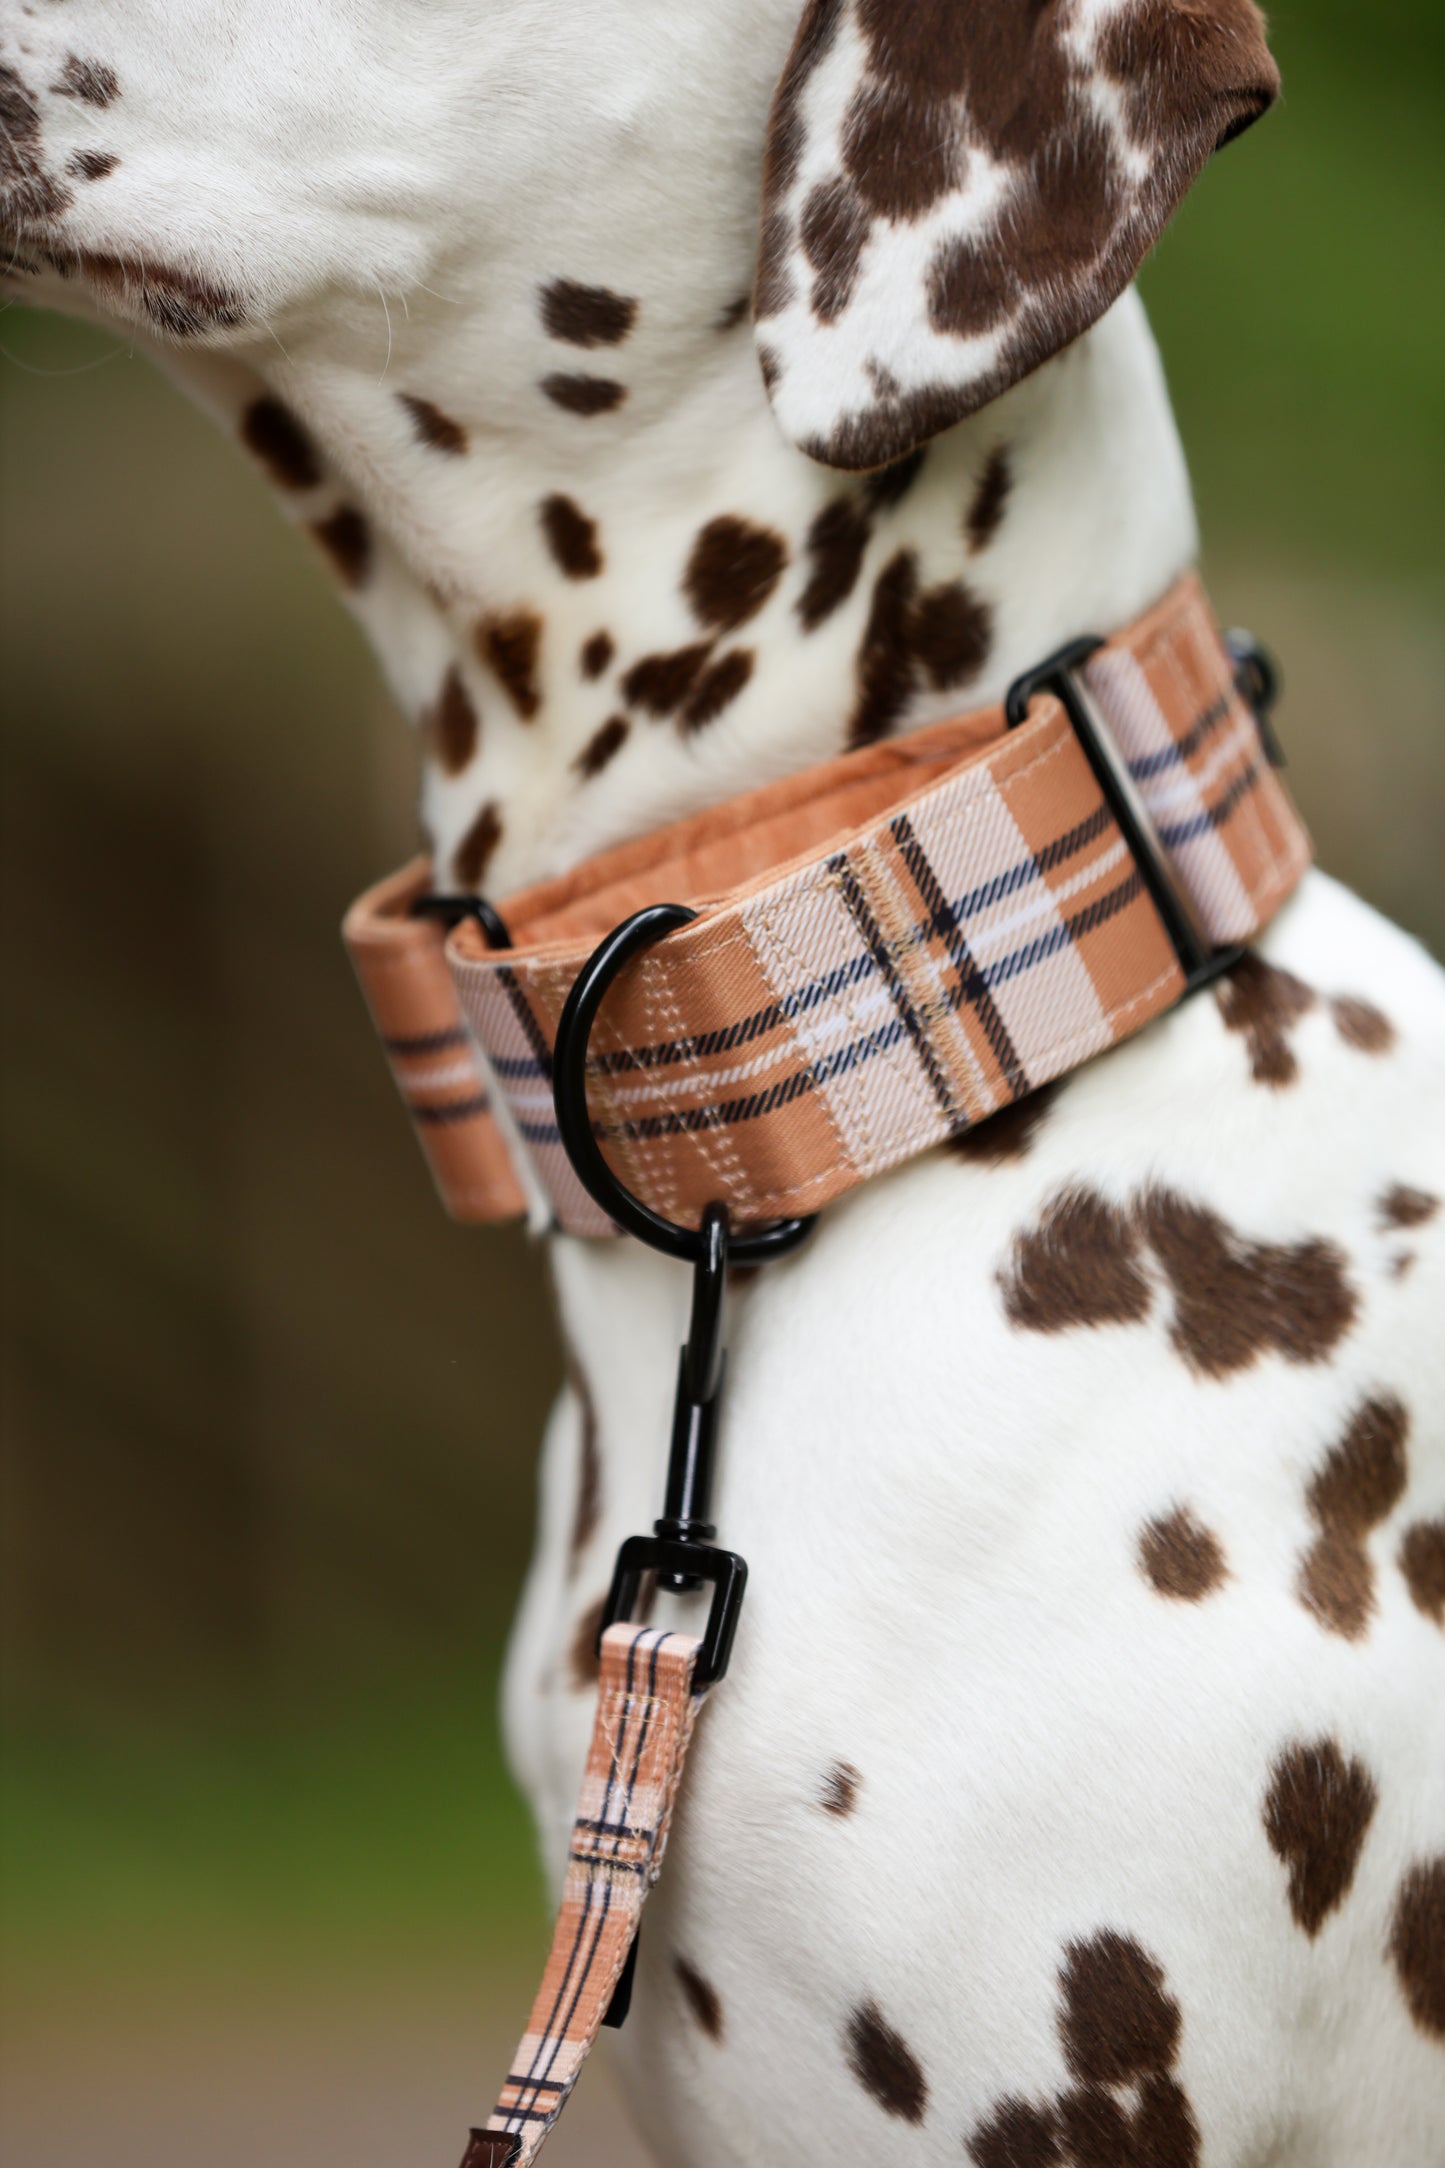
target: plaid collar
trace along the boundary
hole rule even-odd
[[[632,911],[662,901],[691,904],[697,917],[627,969],[599,1017],[587,1073],[592,1126],[623,1181],[654,1210],[693,1223],[716,1200],[736,1226],[813,1213],[860,1182],[964,1130],[1134,1033],[1258,935],[1304,874],[1311,846],[1197,577],[1188,574],[1142,617],[1104,643],[1081,642],[1015,688],[1010,700],[844,756],[607,853],[498,905],[513,947],[493,948],[474,917],[446,932],[412,908],[431,888],[431,867],[420,859],[365,894],[346,917],[345,939],[446,1206],[460,1220],[504,1220],[525,1208],[511,1153],[524,1151],[563,1231],[594,1236],[617,1231],[577,1181],[560,1140],[553,1103],[553,1049],[563,1004],[594,945]],[[493,1089],[507,1102],[509,1145],[492,1108]]]

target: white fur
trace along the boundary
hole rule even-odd
[[[1154,1954],[1184,2015],[1180,2068],[1211,2168],[1433,2168],[1445,2122],[1445,2052],[1409,2022],[1385,1948],[1400,1874],[1445,1847],[1445,1644],[1392,1563],[1403,1527],[1445,1506],[1442,1223],[1387,1235],[1375,1207],[1392,1182],[1445,1193],[1445,983],[1406,939],[1318,875],[1282,914],[1262,950],[1323,991],[1367,995],[1398,1028],[1388,1057],[1346,1046],[1322,1002],[1295,1030],[1301,1082],[1266,1090],[1206,996],[1072,1081],[1020,1162],[992,1168],[934,1155],[831,1210],[807,1251],[743,1293],[735,1321],[716,1518],[753,1569],[734,1670],[706,1714],[624,2041],[636,2107],[664,2163],[952,2162],[999,2098],[1052,2096],[1066,2082],[1054,2017],[1062,1946],[1109,1926]],[[1157,596],[1194,553],[1188,486],[1153,345],[1132,294],[1069,352],[934,446],[914,491],[879,521],[852,599],[807,638],[796,622],[808,521],[843,485],[784,445],[766,405],[748,332],[713,325],[751,278],[762,132],[797,2],[454,0],[0,0],[0,55],[36,99],[47,171],[92,148],[121,159],[55,218],[17,224],[5,288],[68,307],[128,309],[161,359],[232,428],[263,387],[288,402],[321,447],[323,480],[287,502],[308,523],[355,503],[377,537],[372,579],[352,600],[412,718],[455,663],[482,712],[481,755],[459,778],[430,777],[425,808],[443,862],[484,801],[504,810],[493,894],[838,748],[874,578],[896,548],[917,550],[923,583],[963,577],[995,614],[995,639],[970,703],[1079,630],[1112,630]],[[603,1517],[580,1559],[570,1560],[580,1414],[565,1397],[544,1448],[542,1533],[507,1672],[507,1736],[556,1878],[591,1713],[566,1655],[620,1540],[656,1513],[685,1276],[628,1244],[554,1246],[565,1326],[597,1401]],[[1008,1324],[998,1283],[1016,1233],[1073,1182],[1119,1199],[1162,1181],[1259,1241],[1328,1237],[1345,1251],[1361,1312],[1332,1362],[1293,1365],[1270,1353],[1223,1381],[1194,1377],[1171,1347],[1162,1286],[1148,1322],[1039,1336]],[[793,559],[765,609],[732,640],[757,654],[748,691],[697,737],[640,716],[608,772],[582,786],[573,767],[635,657],[697,638],[678,578],[700,524],[730,511],[783,533]],[[1409,1489],[1370,1543],[1380,1614],[1359,1643],[1328,1634],[1296,1598],[1310,1477],[1363,1394],[1391,1390],[1411,1407]],[[1368,1764],[1380,1796],[1351,1893],[1312,1941],[1294,1925],[1260,1815],[1272,1756],[1325,1733]],[[176,265],[244,297],[246,324],[164,347],[135,296],[86,274],[86,253]],[[1190,1505],[1223,1541],[1231,1578],[1204,1604],[1164,1602],[1137,1570],[1139,1528],[1175,1503]],[[845,2025],[870,2000],[905,2037],[929,2079],[925,2122],[891,2119],[846,2068]],[[537,288],[564,275],[637,297],[638,328],[614,356],[559,348],[538,325]],[[472,645],[480,613],[542,610],[541,713],[521,721]],[[538,500],[562,488],[598,520],[608,565],[597,581],[563,582],[539,538]],[[539,377],[572,366],[625,378],[627,406],[585,423],[538,397]],[[1005,444],[1015,485],[998,539],[970,556],[960,517],[990,451]],[[419,445],[394,394],[406,390],[464,422],[472,450],[451,461]],[[53,91],[68,52],[113,65],[122,94],[103,111]],[[714,1982],[726,2016],[720,2044],[703,2035],[676,1990],[676,1955]],[[835,1761],[861,1772],[854,1815],[823,1814],[818,1788]],[[619,649],[607,682],[583,682],[576,650],[601,625]],[[909,723],[966,705],[949,691],[919,693]]]

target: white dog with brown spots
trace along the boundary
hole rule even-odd
[[[738,1310],[716,1517],[754,1574],[731,1677],[706,1719],[623,2039],[637,2115],[665,2163],[975,2162],[977,2168],[1437,2168],[1445,2117],[1445,982],[1414,944],[1315,874],[1236,975],[1043,1098],[855,1194]],[[1271,101],[1276,81],[1249,0],[810,0],[574,0],[0,0],[0,214],[6,294],[115,315],[251,449],[329,556],[427,750],[424,814],[445,879],[497,894],[834,751],[987,701],[1067,637],[1121,627],[1193,560],[1191,496],[1155,350],[1127,281],[1200,164]],[[540,1543],[507,1672],[509,1745],[558,1875],[591,1714],[591,1628],[618,1541],[654,1515],[683,1290],[677,1270],[626,1244],[557,1240],[554,1266],[577,1376],[548,1430]]]

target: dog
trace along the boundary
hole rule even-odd
[[[976,2168],[1435,2168],[1445,2123],[1445,978],[1409,939],[1315,872],[1236,971],[1112,1054],[830,1209],[806,1250],[739,1289],[715,1518],[753,1569],[732,1671],[708,1711],[642,1952],[622,2057],[638,2122],[663,2163],[972,2162]],[[1186,470],[1132,273],[1211,153],[1269,106],[1277,78],[1247,0],[624,0],[306,0],[0,0],[0,214],[6,294],[116,320],[245,446],[328,558],[423,746],[423,818],[439,883],[494,896],[835,752],[984,703],[1067,638],[1123,626],[1191,564],[1197,545]],[[616,1544],[657,1512],[685,1275],[631,1243],[552,1243],[572,1367],[543,1448],[540,1538],[506,1668],[505,1730],[558,1882],[593,1708],[599,1612]]]

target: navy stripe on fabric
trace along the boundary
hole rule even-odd
[[[433,1032],[409,1036],[401,1035],[383,1035],[383,1044],[390,1053],[404,1057],[417,1057],[441,1053],[461,1048],[468,1044],[468,1034],[462,1027],[450,1027]]]
[[[1218,801],[1187,821],[1159,829],[1160,840],[1171,850],[1227,825],[1240,804],[1261,778],[1258,763],[1252,763],[1229,786]]]
[[[1146,781],[1183,763],[1195,756],[1222,722],[1232,713],[1235,697],[1227,692],[1222,694],[1203,711],[1185,734],[1170,747],[1128,763],[1129,772],[1136,781]]]
[[[489,1108],[489,1098],[484,1092],[469,1099],[441,1105],[424,1105],[408,1100],[408,1106],[414,1120],[421,1126],[443,1126],[467,1121],[487,1112]]]
[[[1006,1074],[1019,1077],[1023,1090],[1027,1088],[1021,1063],[1006,1026],[963,933],[958,917],[946,902],[935,873],[906,815],[899,815],[892,825],[892,833],[920,896],[933,914],[927,924],[927,935],[942,937],[958,973],[958,1006],[973,1006],[993,1055]],[[947,1110],[954,1117],[959,1110],[952,1103]]]
[[[827,872],[837,878],[843,899],[879,971],[929,1085],[946,1116],[953,1120],[957,1111],[954,1094],[923,1021],[897,971],[883,932],[870,908],[853,865],[841,855],[830,862]]]

